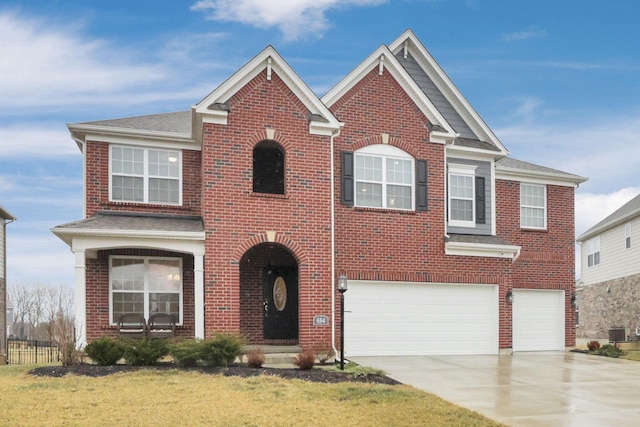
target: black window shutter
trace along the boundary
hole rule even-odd
[[[416,210],[420,211],[424,211],[428,210],[428,187],[427,182],[428,178],[427,169],[427,160],[416,160]]]
[[[475,177],[475,191],[476,213],[476,224],[486,224],[486,208],[485,185],[485,177]]]
[[[354,152],[342,152],[342,169],[341,202],[349,207],[354,205]]]

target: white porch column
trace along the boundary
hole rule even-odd
[[[76,340],[76,347],[81,350],[86,344],[86,275],[85,252],[82,248],[81,250],[73,250],[75,259],[75,318]]]
[[[204,302],[204,254],[194,253],[194,301],[195,305],[194,309],[195,329],[195,338],[201,339],[205,338]]]

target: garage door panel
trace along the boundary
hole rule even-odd
[[[355,281],[349,283],[349,290],[345,295],[345,349],[348,356],[395,355],[476,354],[496,354],[498,350],[497,291],[496,286],[464,285],[446,285],[388,282],[363,282]]]
[[[564,291],[538,290],[513,290],[513,351],[559,351],[564,350],[565,328],[564,296]]]

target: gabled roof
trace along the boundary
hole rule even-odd
[[[570,186],[575,186],[587,181],[588,178],[583,177],[547,167],[534,164],[508,157],[496,161],[496,178],[501,179],[523,181],[537,183]]]
[[[229,113],[229,107],[228,102],[233,95],[240,90],[250,81],[265,70],[267,70],[267,79],[271,79],[273,71],[280,77],[307,108],[311,134],[330,135],[340,129],[341,124],[321,101],[272,46],[267,46],[264,50],[246,64],[197,104],[192,106],[192,110],[203,117],[204,122],[208,122],[220,124],[226,124],[226,120]]]
[[[0,219],[12,221],[16,221],[16,217],[15,217],[1,205],[0,206]]]
[[[611,228],[619,225],[640,216],[640,194],[639,194],[624,205],[578,237],[577,241],[580,242],[584,241]]]
[[[382,45],[370,55],[327,93],[321,99],[329,107],[339,100],[365,76],[375,69],[381,74],[385,72],[390,73],[429,120],[432,130],[432,135],[437,135],[447,140],[452,140],[456,137],[456,133],[438,109],[424,93],[402,66],[387,46]]]

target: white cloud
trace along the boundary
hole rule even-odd
[[[640,193],[640,186],[636,187],[626,187],[610,193],[598,194],[584,192],[577,192],[575,204],[576,214],[576,236],[580,235],[604,219]]]
[[[535,26],[530,26],[523,30],[503,35],[502,39],[506,42],[514,42],[521,41],[533,38],[539,38],[544,37],[547,35],[546,31],[539,28]]]
[[[0,158],[5,159],[12,157],[23,157],[27,156],[38,157],[66,156],[80,153],[76,144],[72,141],[69,133],[61,122],[50,123],[37,122],[35,123],[13,123],[9,126],[4,127],[0,127],[0,141],[4,141],[0,146]]]
[[[199,0],[190,9],[205,12],[208,20],[227,22],[238,22],[259,28],[265,28],[278,27],[283,34],[285,39],[289,41],[303,38],[309,34],[318,36],[328,29],[330,25],[325,15],[329,10],[341,8],[378,5],[386,2],[386,0],[275,0],[268,1],[260,0]]]

